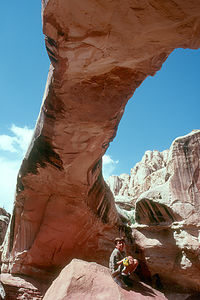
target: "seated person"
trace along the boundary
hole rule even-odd
[[[111,254],[109,263],[109,267],[111,271],[112,276],[116,283],[120,285],[121,287],[125,288],[128,286],[132,286],[133,283],[131,279],[129,278],[130,274],[134,272],[138,265],[138,261],[131,256],[127,256],[125,248],[126,247],[124,238],[116,238],[115,241],[115,248]]]
[[[124,267],[122,271],[122,275],[130,275],[134,272],[138,265],[138,260],[133,258],[132,256],[129,256],[123,259],[123,263]]]

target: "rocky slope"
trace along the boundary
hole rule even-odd
[[[112,246],[112,238],[119,234],[122,224],[115,207],[114,202],[102,177],[101,159],[115,135],[127,101],[146,77],[155,74],[172,51],[177,47],[197,49],[200,45],[200,2],[194,0],[188,1],[184,0],[164,1],[154,0],[130,1],[126,0],[102,1],[43,0],[42,15],[46,46],[51,62],[44,98],[32,141],[22,164],[18,178],[16,197],[12,219],[4,246],[2,271],[14,274],[23,274],[40,279],[47,279],[53,276],[74,257],[95,261],[106,265]]]

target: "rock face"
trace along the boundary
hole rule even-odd
[[[46,292],[46,286],[42,285],[41,283],[35,282],[29,278],[23,278],[15,276],[15,277],[10,274],[1,274],[1,275],[0,279],[3,284],[4,287],[1,294],[0,295],[3,294],[2,299],[9,300],[39,300],[43,299],[43,294],[45,290]],[[39,292],[43,290],[43,293]]]
[[[114,137],[126,103],[135,90],[148,75],[154,75],[174,48],[198,48],[200,44],[200,2],[195,0],[188,1],[184,0],[165,1],[153,0],[131,1],[108,1],[86,0],[82,1],[62,0],[43,0],[43,30],[46,37],[46,47],[51,60],[51,64],[42,106],[32,141],[22,164],[18,178],[16,198],[12,220],[5,242],[2,271],[44,278],[50,277],[74,257],[96,261],[105,265],[111,249],[111,240],[117,235],[122,224],[102,176],[101,158]]]
[[[131,212],[134,225],[133,235],[136,243],[142,251],[152,276],[158,275],[165,286],[171,285],[178,290],[200,290],[200,278],[198,270],[200,266],[200,188],[200,130],[195,130],[183,137],[177,138],[172,144],[169,150],[164,151],[161,153],[157,151],[147,151],[140,162],[131,170],[131,175],[123,174],[120,176],[111,176],[108,180],[108,184],[114,194],[116,202],[124,211],[129,209],[127,205],[135,207]]]
[[[121,174],[123,175],[117,176],[113,175],[108,178],[107,183],[112,192],[115,197],[115,201],[117,201],[124,196],[134,205],[136,201],[141,194],[141,193],[146,191],[153,187],[153,186],[163,184],[165,181],[165,175],[163,171],[166,166],[168,155],[168,150],[161,152],[156,150],[152,151],[148,150],[145,153],[141,161],[136,164],[133,169],[131,169],[130,175],[126,174]]]
[[[95,263],[89,263],[74,259],[69,265],[64,268],[58,277],[53,283],[45,295],[43,299],[46,300],[52,300],[57,299],[61,300],[80,299],[88,300],[93,299],[98,300],[102,299],[107,300],[114,299],[127,300],[131,299],[140,300],[145,300],[149,299],[162,300],[167,299],[163,294],[148,286],[146,284],[135,281],[133,289],[129,291],[125,290],[121,288],[116,284],[112,278],[108,269]]]
[[[6,296],[5,293],[5,291],[2,284],[1,283],[0,281],[0,300],[4,300]]]
[[[0,208],[0,245],[2,245],[4,239],[8,226],[10,218],[10,214],[6,212],[6,210],[2,208]]]
[[[200,277],[199,273],[200,263],[200,130],[196,130],[185,136],[177,138],[172,144],[170,148],[167,161],[166,166],[163,170],[163,174],[166,182],[161,185],[156,186],[141,194],[136,203],[135,215],[136,223],[134,226],[133,234],[136,242],[143,251],[148,266],[152,275],[156,274],[159,275],[163,284],[184,290],[196,290],[200,291]]]
[[[113,194],[115,199],[115,202],[118,208],[119,213],[126,217],[133,222],[135,221],[133,217],[135,208],[135,203],[141,194],[146,191],[155,186],[163,184],[165,182],[166,172],[166,164],[168,156],[168,149],[162,152],[156,151],[152,151],[148,150],[145,153],[141,161],[136,164],[133,169],[131,169],[130,175],[124,174],[117,176],[113,175],[108,178],[107,183]]]
[[[7,211],[3,208],[0,208],[0,266],[1,264],[1,257],[3,249],[3,245],[2,244],[4,240],[8,226],[10,218],[10,214],[6,212]]]
[[[122,174],[119,176],[113,175],[109,177],[106,181],[109,187],[113,194],[115,201],[116,206],[119,214],[127,221],[131,220],[133,215],[134,215],[134,208],[135,206],[132,200],[133,198],[131,194],[129,193],[130,177],[128,174]]]

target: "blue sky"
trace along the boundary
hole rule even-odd
[[[41,16],[41,6],[40,1],[28,1],[22,0],[9,2],[3,1],[1,5],[0,17],[1,49],[1,67],[0,71],[1,95],[0,140],[0,206],[4,207],[11,212],[13,203],[17,173],[31,137],[39,112],[49,67],[49,59],[46,53],[42,31]],[[188,133],[193,129],[199,129],[200,93],[199,81],[200,59],[200,50],[188,50],[178,49],[173,52],[158,73],[153,77],[148,77],[138,89],[128,103],[115,139],[111,144],[104,158],[104,171],[105,177],[114,174],[129,173],[131,168],[140,160],[146,150],[157,150],[162,151],[169,148],[173,140],[177,137]]]
[[[155,76],[147,78],[136,91],[128,103],[118,129],[117,135],[115,139],[111,144],[107,152],[111,157],[113,161],[110,165],[110,170],[118,175],[122,173],[130,173],[130,169],[140,160],[146,150],[155,150],[162,151],[169,148],[172,142],[176,137],[185,135],[195,129],[200,129],[200,86],[199,81],[200,59],[200,50],[180,49],[176,49],[169,57]]]

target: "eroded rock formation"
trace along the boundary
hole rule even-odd
[[[148,75],[154,75],[160,68],[170,53],[176,48],[198,48],[200,44],[200,2],[196,1],[177,0],[109,1],[85,0],[81,1],[63,0],[43,0],[43,30],[46,37],[46,46],[51,62],[44,98],[33,139],[22,164],[18,178],[16,199],[9,231],[6,238],[3,256],[4,263],[2,271],[44,278],[48,278],[74,257],[95,261],[106,265],[111,247],[111,240],[118,234],[121,222],[111,197],[102,177],[101,168],[101,158],[114,137],[125,106],[134,91]]]
[[[1,264],[1,257],[3,249],[3,245],[2,244],[4,240],[8,226],[10,218],[10,214],[6,212],[7,211],[3,208],[0,208],[0,266]]]
[[[140,162],[139,162],[131,169],[130,174],[123,174],[119,176],[113,175],[108,178],[107,183],[113,194],[115,199],[115,202],[118,208],[118,211],[129,220],[134,221],[133,214],[134,216],[135,203],[141,194],[146,191],[153,187],[164,183],[166,175],[166,164],[168,156],[168,150],[161,152],[155,150],[153,151],[148,150],[145,153]]]
[[[114,281],[108,269],[95,263],[90,263],[74,259],[69,265],[64,268],[58,277],[53,283],[45,295],[43,299],[46,300],[51,300],[58,299],[62,300],[75,299],[102,299],[107,300],[114,299],[127,300],[131,299],[140,300],[145,300],[149,299],[162,300],[167,299],[163,294],[147,285],[138,281],[134,281],[134,290],[126,290],[119,287]]]
[[[200,290],[200,278],[199,274],[200,264],[200,174],[200,130],[196,130],[183,137],[178,138],[173,142],[169,152],[168,159],[166,166],[163,170],[163,174],[165,174],[165,184],[155,186],[144,193],[142,193],[136,203],[135,217],[136,221],[134,235],[136,242],[144,252],[147,264],[152,274],[159,274],[163,283],[178,288],[182,287],[182,290]]]
[[[11,300],[39,300],[43,299],[44,294],[47,288],[44,284],[39,283],[30,278],[22,278],[18,276],[13,276],[10,274],[1,274],[0,277],[1,283],[3,284],[2,289],[3,287],[2,296],[3,294],[2,299],[0,296],[0,299]]]
[[[0,245],[2,245],[8,226],[10,218],[10,214],[6,212],[7,211],[3,208],[0,208]]]
[[[0,300],[4,300],[6,295],[5,292],[3,285],[2,285],[0,281]]]
[[[165,169],[168,156],[168,150],[161,152],[155,150],[153,151],[147,150],[141,160],[141,161],[136,164],[131,170],[130,175],[127,174],[123,174],[119,176],[110,176],[107,181],[108,185],[115,196],[115,200],[117,200],[124,196],[130,201],[134,204],[138,198],[141,194],[141,193],[146,191],[155,185],[161,184],[165,182],[165,178],[163,172],[163,167]]]
[[[186,136],[177,138],[171,145],[170,150],[166,150],[162,152],[154,151],[147,151],[140,162],[131,170],[131,175],[125,174],[118,176],[111,176],[108,180],[108,184],[112,191],[117,205],[121,207],[125,213],[134,224],[133,235],[137,244],[142,251],[152,276],[159,276],[164,285],[175,287],[184,290],[200,290],[199,282],[200,254],[200,174],[200,130],[195,130]],[[133,207],[132,211],[129,210],[127,204]]]

